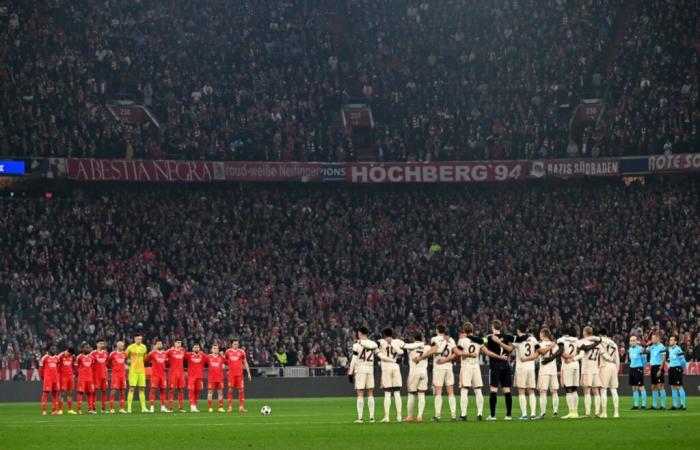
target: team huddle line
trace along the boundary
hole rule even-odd
[[[392,328],[385,328],[378,343],[369,338],[366,326],[358,329],[348,376],[356,391],[357,423],[363,423],[366,396],[370,422],[374,422],[374,360],[379,358],[381,370],[381,387],[384,391],[384,416],[381,422],[389,422],[393,395],[397,422],[422,422],[425,406],[425,394],[428,389],[428,359],[432,358],[432,384],[434,388],[434,421],[441,421],[443,388],[447,394],[450,414],[453,421],[467,421],[470,388],[475,394],[477,420],[483,420],[483,384],[479,360],[480,353],[489,358],[489,415],[486,420],[496,420],[497,395],[500,388],[505,396],[506,410],[505,420],[512,420],[512,393],[513,382],[519,393],[520,420],[541,419],[546,417],[549,392],[552,400],[552,415],[558,416],[560,385],[565,389],[568,412],[562,419],[579,418],[579,386],[584,392],[584,417],[607,418],[608,391],[612,399],[614,417],[619,417],[618,375],[620,367],[618,346],[602,328],[595,336],[591,327],[584,327],[581,339],[574,330],[555,340],[549,328],[541,328],[538,339],[528,333],[526,325],[517,325],[515,336],[502,333],[500,321],[494,320],[489,335],[477,335],[472,323],[465,323],[458,341],[447,335],[445,325],[437,325],[436,334],[427,345],[420,333],[413,335],[413,341],[408,343],[393,337]],[[686,410],[686,399],[683,384],[683,371],[686,365],[685,357],[674,336],[670,338],[667,348],[656,333],[645,347],[633,336],[630,340],[630,384],[633,389],[634,409],[646,409],[647,401],[643,378],[648,356],[650,365],[653,400],[652,409],[665,409],[664,366],[668,362],[669,381],[672,387],[673,409]],[[405,354],[409,361],[407,415],[402,417],[401,376],[399,361]],[[461,415],[457,415],[453,361],[458,359],[460,364],[459,381]],[[511,352],[515,355],[515,375],[513,380],[509,359]],[[538,415],[536,391],[539,391],[540,411]],[[417,400],[417,417],[412,417]]]
[[[238,412],[245,412],[244,369],[250,382],[251,374],[245,352],[240,348],[238,339],[232,340],[230,348],[221,354],[218,344],[212,344],[210,354],[203,353],[200,344],[194,344],[190,352],[186,350],[179,339],[166,351],[161,340],[157,340],[149,353],[141,335],[136,335],[133,342],[125,350],[123,341],[117,341],[114,351],[107,353],[105,341],[101,339],[97,340],[95,350],[86,342],[81,343],[79,355],[69,346],[58,355],[56,345],[51,345],[40,361],[39,372],[43,382],[41,402],[42,414],[46,415],[48,396],[52,397],[52,415],[62,415],[65,401],[68,414],[82,414],[82,397],[86,396],[88,413],[96,414],[97,393],[101,393],[101,412],[115,413],[115,398],[118,397],[119,413],[131,413],[134,394],[137,390],[142,412],[154,412],[156,390],[160,395],[160,412],[172,412],[176,391],[179,411],[184,412],[184,393],[186,388],[189,394],[190,412],[198,412],[198,398],[203,389],[204,367],[208,367],[208,410],[213,413],[213,395],[218,394],[218,412],[224,412],[224,369],[228,368],[227,385],[228,413],[233,411],[233,391],[238,390]],[[147,373],[146,363],[150,364],[150,379],[149,406],[147,405],[145,392]],[[77,391],[77,411],[73,409],[73,391]],[[107,409],[107,393],[110,389],[109,400],[109,409]],[[108,369],[111,369],[111,378],[108,384]],[[75,371],[77,371],[77,386],[75,382]],[[166,407],[166,392],[169,396]]]

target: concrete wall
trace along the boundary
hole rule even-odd
[[[260,377],[252,380],[246,387],[247,397],[258,398],[291,398],[352,396],[354,393],[351,385],[346,377],[279,378],[266,378]],[[0,382],[0,402],[34,402],[39,400],[42,386],[40,382]],[[684,380],[685,390],[688,395],[700,395],[700,376],[687,376]],[[627,376],[620,376],[620,395],[631,395],[631,390],[628,385]],[[379,378],[374,378],[378,387]],[[483,382],[488,383],[487,375]],[[482,391],[488,391],[485,386]],[[381,391],[376,389],[377,394]]]

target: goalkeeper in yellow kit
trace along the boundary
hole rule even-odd
[[[128,377],[129,383],[129,389],[127,397],[127,412],[131,414],[135,388],[139,388],[139,399],[142,412],[147,412],[146,405],[146,397],[145,393],[146,381],[146,376],[144,360],[147,353],[147,347],[142,342],[143,336],[139,334],[134,336],[134,342],[127,347],[125,351],[127,360],[129,361],[129,373]]]

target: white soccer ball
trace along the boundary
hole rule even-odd
[[[260,411],[262,415],[266,416],[270,415],[272,411],[270,406],[265,405],[265,406],[262,407]]]

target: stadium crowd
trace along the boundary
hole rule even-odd
[[[576,156],[694,150],[699,148],[697,9],[691,0],[648,1],[625,22],[626,4],[609,0],[480,0],[476,1],[360,0],[239,0],[233,8],[228,3],[199,0],[182,2],[119,0],[105,2],[50,0],[6,2],[0,9],[0,81],[0,154],[30,156],[327,161],[355,159],[351,136],[334,119],[344,101],[360,96],[370,103],[378,124],[375,154],[383,160],[489,159],[569,157],[569,110],[560,112],[560,103],[574,104],[595,85],[608,96],[609,105],[619,104],[617,114],[600,145],[582,147]],[[103,105],[125,95],[147,106],[161,120],[162,133],[148,125],[129,125],[113,120]],[[619,27],[627,25],[619,60],[610,66],[606,63]]]
[[[523,320],[536,330],[545,324],[557,334],[572,326],[606,327],[624,352],[630,334],[647,340],[651,332],[678,335],[689,359],[700,360],[700,251],[700,185],[697,179],[675,179],[628,186],[615,182],[517,185],[466,189],[457,187],[358,189],[312,186],[167,187],[107,188],[84,198],[7,198],[0,201],[0,283],[6,298],[0,302],[0,357],[4,367],[33,367],[47,342],[76,344],[101,337],[112,343],[142,329],[148,344],[157,336],[169,343],[177,337],[189,346],[198,341],[208,346],[239,335],[253,365],[274,365],[276,352],[287,354],[289,364],[346,366],[354,326],[366,323],[374,334],[389,324],[400,337],[418,329],[427,332],[442,321],[454,336],[463,320],[469,319],[485,332],[491,319],[500,318],[508,330]]]

